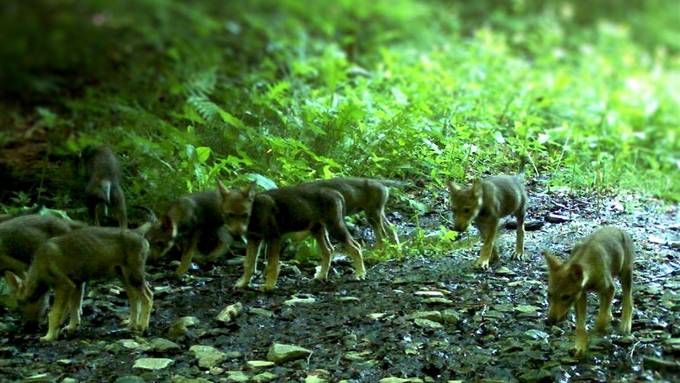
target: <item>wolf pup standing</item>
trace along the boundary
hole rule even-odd
[[[27,215],[14,218],[4,222],[0,223],[0,273],[10,271],[21,276],[27,271],[37,249],[45,243],[50,238],[61,235],[85,226],[83,222],[71,221],[51,216]],[[17,308],[20,313],[25,326],[30,327],[36,326],[46,311],[48,304],[48,294],[46,292],[31,302],[25,302]]]
[[[544,256],[548,266],[548,293],[549,311],[546,323],[552,325],[564,319],[571,306],[575,304],[576,316],[576,332],[575,351],[578,356],[584,355],[588,347],[588,341],[585,321],[588,290],[598,292],[600,305],[594,329],[601,334],[606,330],[612,317],[611,305],[615,290],[613,277],[619,277],[623,291],[620,330],[625,334],[631,333],[633,304],[632,295],[632,278],[634,259],[634,248],[630,237],[620,229],[612,227],[603,227],[593,233],[575,246],[568,261],[562,262],[554,256],[544,251]]]
[[[483,243],[480,255],[475,264],[482,269],[488,269],[490,261],[495,261],[500,257],[496,240],[500,219],[509,215],[513,215],[517,218],[516,241],[515,251],[511,257],[522,259],[524,251],[524,224],[528,199],[525,188],[520,178],[513,176],[497,176],[475,181],[470,187],[464,188],[450,181],[447,184],[449,190],[451,207],[455,216],[455,231],[464,232],[472,221],[481,233]]]
[[[279,259],[282,237],[287,234],[298,232],[308,232],[314,235],[321,252],[321,266],[314,278],[322,280],[327,278],[332,258],[333,247],[330,242],[329,234],[341,242],[346,248],[353,260],[356,279],[363,279],[366,275],[360,246],[354,240],[347,229],[344,219],[344,199],[341,193],[325,186],[311,183],[271,190],[256,194],[252,184],[242,189],[227,189],[220,183],[219,190],[221,198],[221,210],[224,214],[227,227],[234,236],[246,235],[248,242],[243,275],[236,283],[236,288],[245,288],[249,283],[254,273],[261,243],[265,241],[267,249],[267,262],[263,290],[268,291],[275,288],[279,272]]]
[[[231,238],[224,227],[224,217],[220,212],[220,196],[216,190],[194,193],[180,197],[170,206],[160,220],[156,222],[147,235],[151,248],[151,258],[156,259],[162,257],[175,245],[179,248],[181,255],[181,260],[176,272],[177,276],[187,272],[199,244],[209,244],[213,245],[207,256],[208,260],[213,260],[225,253],[229,246]]]
[[[50,288],[54,288],[55,298],[48,316],[48,331],[41,341],[52,341],[58,337],[59,329],[66,316],[70,317],[67,329],[71,333],[80,326],[82,301],[85,283],[91,280],[118,276],[122,281],[128,296],[130,307],[129,325],[132,330],[142,332],[148,327],[153,300],[153,296],[145,278],[145,265],[149,246],[147,241],[137,232],[117,228],[87,227],[50,239],[38,249],[27,273],[23,278],[11,272],[6,273],[7,282],[14,289],[20,305],[27,304],[43,296]]]
[[[102,225],[104,218],[111,214],[116,220],[119,227],[127,228],[127,222],[126,201],[121,186],[121,172],[119,163],[117,158],[111,149],[105,146],[94,148],[89,148],[85,150],[84,155],[86,166],[86,174],[88,181],[85,191],[85,201],[91,220],[98,226]]]
[[[385,214],[385,206],[389,197],[389,190],[384,181],[377,180],[366,178],[359,178],[350,177],[346,178],[336,178],[312,182],[308,184],[312,187],[325,187],[336,190],[342,194],[345,204],[345,214],[348,216],[364,211],[369,223],[373,230],[378,246],[382,245],[385,237],[392,239],[394,243],[399,244],[399,239],[391,224]]]

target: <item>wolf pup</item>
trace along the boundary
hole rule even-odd
[[[482,269],[488,269],[490,261],[499,259],[499,253],[496,241],[498,226],[501,218],[512,214],[517,218],[516,245],[512,258],[522,259],[524,251],[524,223],[528,198],[524,187],[520,178],[513,176],[497,176],[479,180],[475,180],[471,187],[463,188],[450,181],[447,184],[449,190],[451,207],[455,216],[455,231],[464,232],[472,221],[478,229],[482,237],[483,243],[480,255],[475,264]]]
[[[0,223],[0,273],[8,271],[21,275],[27,271],[37,249],[50,238],[61,235],[85,226],[83,222],[71,221],[51,216],[25,215]],[[46,311],[48,304],[48,293],[36,298],[33,302],[22,304],[19,308],[25,327],[35,327]]]
[[[95,225],[99,226],[103,223],[104,217],[109,216],[109,210],[121,228],[127,228],[127,221],[126,202],[121,186],[121,170],[117,157],[107,145],[95,148],[89,148],[84,151],[84,157],[86,165],[86,175],[88,180],[85,192],[85,202],[91,219]]]
[[[58,337],[59,329],[66,316],[70,317],[67,330],[72,333],[79,327],[85,283],[90,280],[119,276],[127,293],[130,306],[129,328],[134,331],[142,332],[148,328],[153,301],[153,295],[145,279],[145,266],[149,245],[140,233],[131,230],[103,227],[87,227],[50,239],[38,249],[27,273],[22,278],[11,272],[6,273],[7,282],[14,290],[20,304],[29,303],[46,293],[50,288],[54,288],[55,298],[48,316],[48,331],[41,341],[52,341]]]
[[[633,304],[632,295],[632,278],[634,259],[634,248],[631,238],[622,230],[612,227],[601,227],[575,246],[568,261],[562,262],[554,256],[546,252],[543,253],[548,266],[548,293],[549,311],[546,324],[551,325],[563,320],[571,306],[575,304],[576,314],[576,334],[575,349],[577,357],[584,355],[588,347],[588,340],[585,323],[587,296],[587,291],[596,291],[599,296],[599,310],[595,325],[596,332],[603,333],[607,328],[611,319],[611,305],[615,290],[613,277],[618,277],[622,286],[622,313],[620,325],[620,331],[627,335],[631,332]]]
[[[265,241],[267,249],[267,265],[265,271],[265,283],[262,288],[265,292],[275,288],[279,272],[279,259],[282,237],[287,234],[298,232],[308,232],[314,235],[321,252],[321,266],[314,278],[322,280],[327,279],[331,262],[333,248],[330,242],[329,234],[343,243],[353,260],[355,276],[359,280],[365,278],[365,269],[360,246],[354,241],[345,224],[344,217],[344,199],[341,193],[325,186],[306,184],[270,190],[256,194],[252,184],[242,189],[227,189],[220,183],[218,187],[221,199],[220,206],[225,218],[227,228],[235,236],[247,235],[247,248],[243,275],[236,283],[235,288],[244,288],[249,284],[255,269],[261,243]]]
[[[309,183],[309,187],[325,187],[336,190],[342,194],[345,203],[346,215],[353,215],[358,213],[364,211],[369,222],[373,230],[378,246],[382,245],[385,237],[389,237],[397,244],[399,244],[399,239],[391,224],[385,214],[385,206],[389,197],[389,189],[382,181],[366,178],[358,178],[350,177],[348,178],[335,178],[327,180],[322,180]]]
[[[150,259],[156,259],[162,257],[175,245],[179,248],[181,255],[181,260],[176,272],[177,276],[187,272],[189,268],[198,244],[203,243],[215,244],[207,256],[208,260],[213,260],[224,254],[230,245],[231,239],[224,227],[224,218],[220,211],[220,196],[216,190],[189,194],[181,197],[172,204],[161,218],[151,229],[147,234],[151,247]]]

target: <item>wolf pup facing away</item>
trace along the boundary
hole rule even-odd
[[[170,206],[160,220],[156,222],[147,235],[151,248],[151,258],[156,259],[162,257],[175,245],[179,248],[181,255],[180,264],[176,271],[179,276],[188,271],[198,244],[203,243],[217,243],[207,255],[208,260],[213,260],[225,253],[229,246],[231,239],[224,227],[224,217],[220,212],[220,196],[216,190],[194,193],[180,197]]]
[[[107,145],[95,148],[89,148],[85,150],[83,155],[85,160],[86,167],[87,185],[85,191],[85,201],[91,220],[98,226],[102,225],[104,218],[111,214],[116,220],[119,227],[127,228],[127,221],[126,202],[121,186],[121,170],[117,157]]]
[[[359,280],[365,278],[365,270],[360,246],[354,240],[345,226],[344,215],[344,198],[338,191],[321,185],[306,184],[270,190],[256,194],[252,184],[242,189],[227,189],[220,183],[219,190],[221,201],[220,206],[225,218],[227,228],[235,236],[247,235],[247,248],[243,275],[236,283],[236,289],[248,286],[254,273],[261,243],[265,242],[267,249],[267,264],[265,272],[265,282],[262,288],[266,292],[275,288],[279,272],[279,259],[282,237],[287,234],[298,232],[308,232],[314,235],[321,252],[321,266],[314,278],[322,280],[327,279],[332,257],[333,248],[330,242],[329,234],[341,242],[353,259],[355,278]]]
[[[0,273],[8,271],[21,275],[27,271],[37,249],[50,238],[61,235],[85,226],[83,222],[71,221],[51,216],[27,215],[14,218],[4,222],[0,223]],[[48,303],[48,293],[38,297],[32,302],[23,304],[17,308],[21,314],[25,326],[30,327],[37,325],[47,309]]]
[[[480,255],[475,264],[482,269],[488,269],[489,262],[499,259],[499,253],[496,239],[500,219],[509,215],[513,215],[517,218],[516,245],[512,258],[522,259],[524,251],[524,224],[528,199],[525,188],[520,178],[513,176],[497,176],[479,180],[475,180],[471,187],[463,188],[450,181],[447,184],[449,190],[451,207],[455,216],[455,231],[464,232],[472,221],[480,232],[483,243]]]
[[[325,187],[336,190],[342,194],[345,203],[346,215],[350,216],[358,213],[364,211],[369,223],[373,229],[377,244],[381,246],[385,237],[389,237],[397,244],[399,244],[399,239],[391,224],[385,214],[385,206],[389,197],[389,189],[382,181],[365,178],[359,178],[350,177],[346,178],[336,178],[312,182],[308,184],[311,187]]]
[[[142,332],[148,328],[153,301],[153,296],[145,278],[145,264],[149,247],[148,242],[137,232],[125,229],[101,227],[87,227],[50,239],[38,249],[27,273],[22,278],[11,272],[6,273],[7,282],[14,290],[20,304],[29,303],[44,295],[50,288],[54,289],[55,298],[48,316],[48,333],[40,340],[51,341],[58,337],[59,329],[66,316],[70,317],[67,329],[71,333],[79,327],[85,283],[90,280],[119,276],[127,293],[130,306],[129,327],[134,331]]]
[[[632,278],[634,259],[634,248],[631,238],[622,230],[612,227],[603,227],[593,233],[575,246],[568,261],[562,262],[554,256],[546,252],[543,253],[548,266],[548,293],[549,311],[546,323],[551,325],[563,320],[571,306],[575,304],[576,316],[576,334],[575,351],[578,356],[584,355],[588,347],[588,341],[585,321],[588,290],[598,292],[600,305],[594,329],[602,334],[607,328],[612,317],[611,305],[615,290],[613,277],[618,277],[622,286],[622,313],[620,325],[620,331],[627,335],[631,332],[633,304],[632,297]]]

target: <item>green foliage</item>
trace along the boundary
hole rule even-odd
[[[147,0],[132,2],[41,0],[27,4],[11,1],[0,6],[0,36],[13,36],[0,49],[0,69],[4,100],[18,100],[36,125],[53,133],[55,150],[73,154],[89,142],[111,142],[123,155],[131,203],[160,204],[181,193],[209,188],[219,179],[233,186],[254,180],[266,188],[339,175],[375,176],[386,178],[425,178],[438,188],[448,178],[463,179],[489,173],[516,172],[525,158],[528,173],[547,176],[550,186],[597,191],[625,188],[679,200],[678,157],[680,138],[678,17],[673,1],[627,2],[610,0],[601,5],[583,1],[538,2],[533,0],[460,2],[398,0],[314,2],[258,0],[246,2]]]

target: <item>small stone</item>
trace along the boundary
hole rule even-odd
[[[404,378],[392,377],[388,377],[380,380],[379,383],[423,383],[423,380],[418,378]]]
[[[176,343],[171,341],[164,338],[154,338],[150,343],[150,348],[154,351],[160,353],[173,352],[177,352],[181,350],[181,347]]]
[[[516,275],[516,273],[504,266],[503,266],[499,268],[494,272],[498,275],[511,276]]]
[[[64,366],[72,364],[74,362],[70,359],[60,359],[56,361],[58,362],[57,363]]]
[[[532,370],[525,373],[520,376],[520,380],[524,382],[531,383],[537,383],[547,381],[552,381],[553,376],[551,372],[547,370],[543,369],[536,370]]]
[[[534,306],[530,305],[519,305],[515,307],[515,311],[527,314],[534,313],[539,310],[539,307]]]
[[[29,383],[41,382],[49,382],[53,380],[53,379],[49,374],[45,373],[44,373],[33,375],[24,379],[20,381],[23,382]]]
[[[440,291],[433,290],[430,290],[426,291],[417,291],[413,294],[417,296],[434,297],[444,297],[444,293]]]
[[[207,379],[203,378],[190,378],[179,375],[175,375],[174,377],[173,375],[171,382],[174,383],[211,383],[211,381]]]
[[[384,313],[372,313],[367,315],[367,317],[373,320],[378,320],[382,318],[387,314],[383,312]]]
[[[252,314],[268,318],[274,317],[275,315],[272,311],[264,309],[265,308],[260,308],[254,307],[256,308],[251,308],[247,311]]]
[[[141,351],[145,351],[149,350],[149,346],[145,344],[143,345],[134,340],[130,339],[124,339],[119,341],[120,344],[125,348],[131,350]]]
[[[257,360],[253,360],[251,361],[247,361],[245,366],[249,369],[254,370],[275,366],[275,363],[271,361]]]
[[[195,345],[190,347],[189,351],[193,353],[198,360],[199,367],[209,369],[216,366],[222,362],[226,359],[226,354],[216,349],[215,347],[202,345]]]
[[[213,367],[209,369],[209,373],[214,376],[223,374],[225,370],[223,368],[217,367]]]
[[[416,325],[422,328],[426,328],[439,329],[444,327],[439,323],[431,320],[420,318],[416,318],[414,321],[415,325]]]
[[[251,380],[254,382],[259,383],[264,383],[272,381],[276,379],[277,375],[273,373],[269,372],[264,372],[257,375],[253,376]]]
[[[228,376],[227,377],[227,382],[246,382],[251,378],[247,374],[241,371],[227,371]]]
[[[426,319],[431,321],[440,322],[442,321],[442,316],[440,312],[438,311],[418,311],[411,314],[407,316],[406,315],[406,319],[411,320],[420,318],[422,319]]]
[[[136,368],[150,370],[158,370],[163,369],[173,364],[175,362],[171,359],[163,358],[140,358],[135,361],[133,368]]]
[[[237,302],[237,303],[230,305],[226,307],[217,315],[216,320],[217,320],[223,323],[228,323],[235,319],[243,310],[243,306],[241,302]]]
[[[441,297],[431,297],[423,300],[424,303],[431,304],[437,304],[452,305],[453,301],[449,299]]]
[[[361,361],[366,360],[371,353],[370,351],[354,352],[356,351],[348,351],[343,357],[344,359],[352,361]]]
[[[345,296],[343,297],[339,297],[338,300],[340,302],[353,302],[355,303],[360,302],[360,298],[352,296]]]
[[[122,376],[118,378],[113,382],[115,383],[145,383],[144,379],[138,376],[132,375],[125,375],[127,376]]]
[[[454,324],[460,321],[461,317],[459,313],[456,310],[452,309],[447,309],[441,312],[441,318],[444,323]]]
[[[191,316],[186,316],[178,319],[169,327],[168,331],[168,335],[171,339],[175,339],[180,338],[184,336],[188,333],[188,329],[197,325],[201,322],[198,318]]]
[[[60,383],[78,383],[78,380],[73,378],[67,377],[66,377],[60,381],[62,382]]]
[[[312,304],[316,302],[316,299],[313,297],[308,297],[302,298],[294,297],[290,299],[285,301],[284,300],[284,305],[288,306],[292,306],[300,304]]]
[[[311,351],[307,349],[295,345],[291,345],[275,343],[271,345],[267,354],[267,359],[278,364],[293,360],[304,358],[308,357],[311,353]]]

